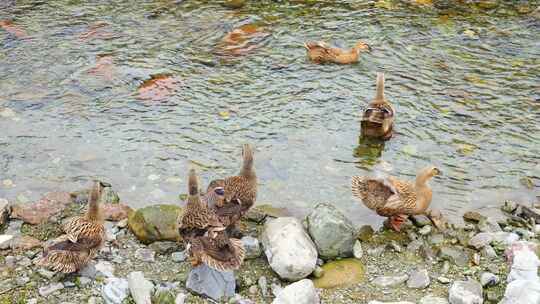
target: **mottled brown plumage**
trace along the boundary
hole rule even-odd
[[[241,206],[241,212],[244,213],[248,211],[255,203],[257,195],[257,178],[254,167],[253,148],[248,144],[243,144],[242,155],[243,159],[241,171],[237,176],[228,177],[223,180],[224,198],[223,203],[231,203],[235,202]],[[217,205],[218,209],[224,206],[219,203]],[[215,182],[222,183],[219,180]]]
[[[381,178],[373,178],[357,176],[352,176],[352,192],[354,197],[362,201],[366,207],[376,211],[380,216],[390,217],[391,224],[394,229],[398,231],[401,223],[406,219],[408,215],[419,214],[425,213],[432,199],[432,191],[427,182],[434,176],[441,173],[436,167],[428,167],[419,172],[414,183],[399,180],[393,177]]]
[[[85,266],[97,253],[103,244],[105,239],[105,232],[102,219],[100,215],[99,201],[104,184],[96,180],[90,193],[88,209],[84,216],[71,218],[63,227],[65,234],[55,241],[49,246],[45,248],[43,256],[38,262],[39,265],[51,268],[56,271],[67,273],[75,272]]]
[[[359,55],[362,51],[370,51],[371,49],[369,45],[361,41],[357,42],[354,47],[348,50],[344,50],[336,47],[333,47],[322,41],[315,42],[306,42],[304,45],[307,51],[308,56],[310,60],[316,63],[328,63],[347,64],[354,63],[358,61]]]
[[[393,125],[395,117],[395,110],[392,104],[387,101],[384,95],[384,73],[378,73],[377,78],[376,97],[372,100],[364,111],[361,123],[361,132],[364,137],[383,139],[386,140],[391,138],[393,133]]]
[[[213,268],[221,271],[237,269],[239,268],[244,258],[245,253],[241,240],[230,238],[225,230],[226,228],[219,220],[211,208],[208,208],[207,204],[200,199],[197,177],[193,169],[189,172],[188,185],[189,194],[186,209],[180,220],[179,229],[180,234],[186,244],[191,261],[194,266],[202,262]]]

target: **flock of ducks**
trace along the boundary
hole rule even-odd
[[[242,234],[238,226],[239,221],[255,203],[257,196],[257,178],[254,167],[254,150],[249,144],[243,144],[242,149],[242,166],[238,175],[210,181],[205,191],[201,192],[197,174],[194,169],[190,169],[188,175],[188,196],[185,210],[178,220],[178,231],[185,245],[191,264],[196,267],[202,263],[219,271],[235,270],[241,266],[246,253],[241,240]],[[437,168],[430,166],[419,171],[414,182],[400,180],[392,176],[376,178],[364,176],[353,176],[351,182],[353,196],[381,216],[388,217],[391,228],[397,231],[409,215],[426,214],[432,199],[432,191],[428,183],[431,178],[441,173]],[[71,219],[63,227],[65,234],[46,247],[38,264],[60,272],[71,273],[79,270],[95,257],[105,240],[105,231],[98,204],[102,190],[107,184],[95,181],[89,197],[88,209],[85,215]],[[392,136],[396,111],[384,94],[384,74],[378,72],[375,97],[364,110],[361,122],[361,134],[365,137],[388,141]],[[356,62],[361,52],[371,50],[367,44],[361,41],[348,51],[330,46],[324,42],[306,42],[305,47],[311,61],[318,63],[333,63],[344,64]]]

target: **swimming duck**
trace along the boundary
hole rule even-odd
[[[243,261],[245,255],[245,251],[242,243],[239,239],[229,238],[224,226],[213,212],[200,198],[197,177],[194,169],[190,169],[188,179],[188,197],[186,209],[179,222],[179,231],[186,245],[192,265],[196,266],[203,262],[213,269],[221,271],[238,269]]]
[[[103,188],[110,185],[99,181],[95,181],[89,197],[88,209],[84,216],[75,217],[69,220],[62,228],[66,234],[55,240],[52,245],[45,248],[43,256],[38,262],[39,265],[51,268],[56,271],[67,273],[71,273],[77,271],[86,265],[97,253],[103,244],[105,239],[105,230],[103,224],[103,220],[100,214],[99,201]]]
[[[392,137],[393,131],[393,126],[395,111],[393,105],[386,100],[384,93],[384,73],[378,73],[377,77],[376,94],[374,99],[369,104],[365,110],[361,122],[361,133],[363,137],[377,138],[386,140]]]
[[[321,41],[315,42],[306,42],[304,45],[307,51],[308,56],[310,60],[316,63],[327,63],[348,64],[357,62],[361,52],[367,52],[371,51],[371,47],[363,41],[358,41],[352,49],[346,50],[339,48],[331,46],[325,42]]]
[[[432,197],[432,191],[427,182],[433,177],[442,173],[435,167],[431,166],[420,170],[414,183],[399,180],[393,177],[381,178],[372,178],[361,176],[352,176],[352,192],[354,197],[360,200],[370,209],[374,210],[381,216],[389,217],[391,227],[398,232],[402,223],[407,219],[408,215],[420,214],[424,214],[431,203]]]

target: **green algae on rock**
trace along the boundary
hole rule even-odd
[[[169,240],[170,241],[175,241],[179,240],[179,236],[177,226],[177,221],[182,212],[182,208],[180,206],[164,204],[154,205],[139,209],[129,215],[128,224],[130,229],[141,242],[148,244],[157,241]]]
[[[362,282],[365,278],[365,269],[363,264],[359,260],[352,258],[346,258],[348,259],[343,259],[326,263],[322,267],[324,273],[321,278],[318,278],[314,280],[315,287],[329,289],[329,288],[344,287],[356,284]]]

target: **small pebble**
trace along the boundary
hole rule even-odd
[[[181,251],[182,252],[175,252],[171,254],[171,258],[174,262],[179,263],[183,262],[187,259],[186,258],[185,252]]]
[[[420,234],[425,236],[426,235],[430,234],[432,230],[431,226],[429,225],[425,225],[427,226],[423,226],[418,232]]]
[[[319,278],[323,276],[324,275],[324,271],[322,267],[318,266],[317,265],[313,273],[313,275],[314,277]]]
[[[438,281],[443,284],[448,284],[452,281],[450,279],[442,276],[440,276],[437,278],[437,282]]]

